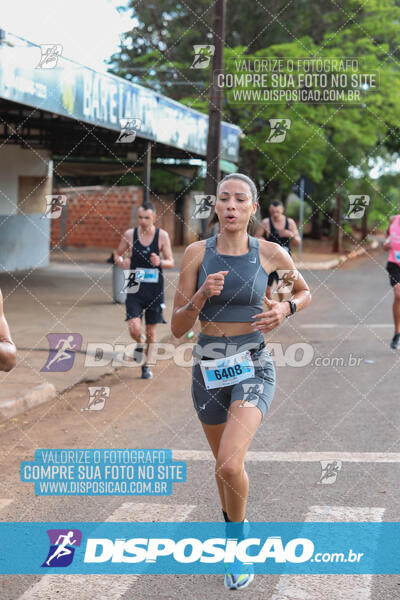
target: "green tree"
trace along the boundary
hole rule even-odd
[[[398,34],[400,19],[400,9],[396,0],[342,0],[341,6],[321,1],[312,2],[301,0],[295,3],[265,0],[248,5],[237,0],[228,0],[225,57],[226,66],[236,57],[246,55],[268,58],[329,58],[352,57],[359,58],[364,72],[379,73],[379,85],[376,91],[363,91],[363,106],[316,104],[287,102],[283,104],[235,104],[225,95],[222,119],[239,125],[242,129],[240,170],[248,173],[258,184],[264,204],[275,196],[285,197],[302,173],[314,181],[313,195],[305,199],[310,203],[314,237],[319,235],[321,219],[329,223],[338,193],[346,197],[356,184],[365,186],[362,192],[374,198],[376,182],[368,176],[370,159],[387,158],[399,149],[400,84],[398,66]],[[110,68],[119,75],[142,82],[203,112],[208,111],[209,70],[189,69],[193,59],[193,45],[210,43],[211,3],[201,0],[194,6],[184,3],[173,4],[168,0],[159,0],[146,3],[129,2],[128,7],[136,21],[132,30],[126,34],[125,48],[111,59]],[[267,143],[270,118],[290,119],[291,124],[283,143]],[[364,174],[361,179],[354,176],[354,169]]]

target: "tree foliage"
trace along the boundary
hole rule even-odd
[[[364,186],[363,193],[375,197],[374,182],[368,175],[370,159],[382,157],[386,160],[399,152],[400,92],[398,35],[400,22],[399,2],[392,0],[341,0],[340,4],[333,2],[299,0],[295,3],[288,3],[284,0],[261,0],[250,4],[235,0],[228,0],[227,7],[225,58],[226,65],[236,57],[247,55],[269,58],[302,58],[313,57],[330,58],[353,57],[360,59],[364,72],[379,74],[378,90],[363,92],[363,106],[297,103],[236,105],[225,97],[223,108],[223,120],[239,125],[242,129],[240,169],[253,177],[259,186],[264,203],[276,196],[286,197],[301,174],[305,174],[314,182],[312,198],[307,198],[312,209],[311,218],[317,223],[319,213],[330,214],[337,193],[346,195],[354,187]],[[194,44],[211,44],[212,3],[207,0],[177,3],[169,0],[152,0],[140,3],[130,0],[127,7],[133,18],[132,30],[126,33],[122,50],[111,58],[110,69],[116,74],[151,87],[204,112],[208,110],[210,70],[191,69]],[[290,119],[291,125],[284,142],[279,144],[267,143],[270,118]],[[355,181],[354,170],[364,175]]]

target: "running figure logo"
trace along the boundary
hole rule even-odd
[[[88,387],[89,395],[89,399],[88,404],[86,408],[81,408],[80,411],[93,410],[101,410],[104,408],[106,400],[110,397],[110,387],[104,386],[95,386],[93,387]]]
[[[206,219],[210,217],[211,211],[215,204],[216,196],[212,195],[206,195],[194,195],[195,203],[195,207],[192,215],[192,219]]]
[[[193,45],[195,56],[192,64],[189,68],[205,69],[209,66],[211,58],[214,54],[215,50],[215,45]]]
[[[42,218],[55,219],[59,218],[61,215],[63,207],[66,205],[66,199],[67,201],[66,195],[46,195],[46,210],[42,217]]]
[[[121,293],[132,294],[137,293],[140,287],[140,270],[135,270],[124,269],[124,275],[125,279],[123,289],[122,287]]]
[[[75,548],[80,546],[82,538],[82,534],[80,530],[74,529],[69,530],[65,529],[53,529],[51,530],[47,530],[50,542],[50,548],[46,559],[40,567],[65,567],[71,564],[74,556]]]
[[[41,50],[41,58],[36,68],[45,69],[51,69],[57,67],[58,59],[62,53],[62,45],[58,44],[41,44],[40,48]]]
[[[298,279],[299,273],[297,270],[277,270],[278,278],[279,276],[279,281],[275,290],[273,293],[280,293],[282,294],[287,293],[291,293],[295,282]]]
[[[321,469],[321,474],[318,484],[332,484],[336,482],[337,476],[342,467],[342,462],[338,460],[332,461],[320,461]]]
[[[286,137],[286,133],[289,131],[291,124],[291,119],[269,119],[270,128],[271,128],[269,135],[265,143],[280,143],[284,141]]]
[[[125,118],[120,118],[120,123],[121,131],[117,140],[116,139],[116,143],[131,143],[135,140],[136,136],[138,130],[140,130],[142,121],[138,118],[133,118],[129,119]]]
[[[41,370],[41,372],[65,372],[71,369],[74,363],[75,356],[75,352],[80,350],[82,345],[82,336],[78,333],[69,334],[65,333],[46,334],[50,346],[49,355],[45,365]]]
[[[363,217],[367,206],[368,206],[371,198],[367,195],[349,195],[349,208],[347,213],[345,217],[347,219],[357,219]]]
[[[252,404],[255,408],[257,406],[260,399],[261,394],[263,393],[264,385],[256,383],[242,383],[244,392],[243,398],[239,406],[242,407],[246,407],[248,403]]]

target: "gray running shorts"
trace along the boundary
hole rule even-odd
[[[272,402],[275,386],[275,370],[272,358],[268,350],[264,348],[252,353],[252,359],[254,366],[254,376],[230,386],[209,389],[205,387],[203,376],[199,363],[202,357],[206,357],[214,359],[232,355],[245,350],[251,350],[258,347],[263,340],[262,332],[255,332],[249,334],[219,337],[205,335],[200,333],[193,352],[194,362],[192,369],[192,399],[200,421],[206,424],[221,424],[227,420],[227,413],[232,402],[236,400],[244,400],[251,403],[259,409],[263,417]]]

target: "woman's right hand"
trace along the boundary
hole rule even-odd
[[[224,279],[226,275],[227,275],[229,271],[221,271],[216,273],[208,275],[206,279],[200,288],[203,296],[208,298],[208,297],[220,295],[224,285]]]

